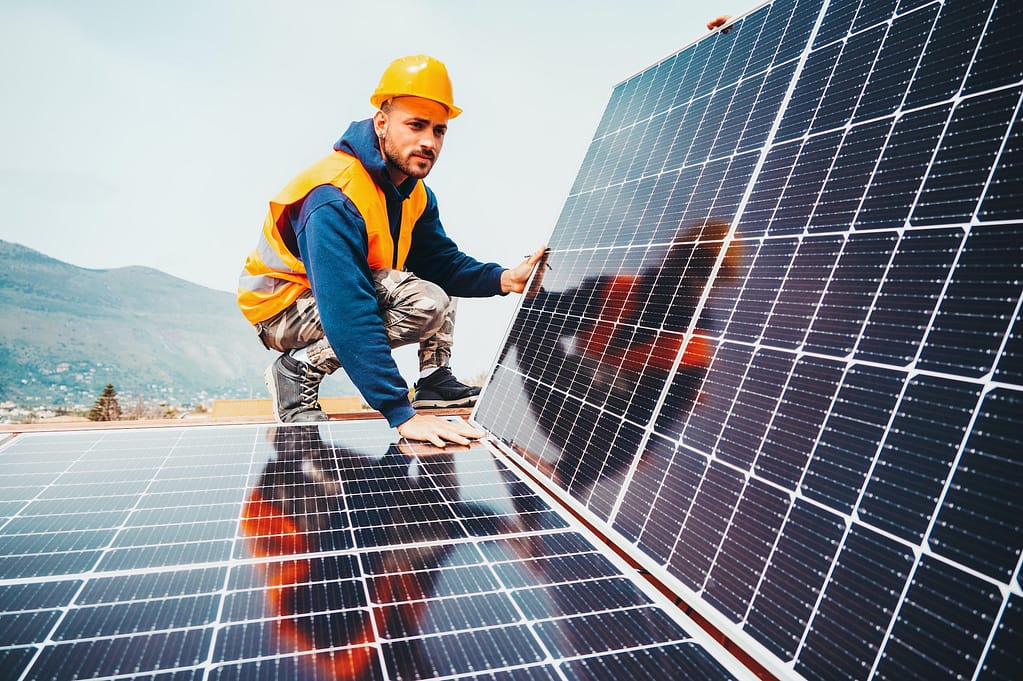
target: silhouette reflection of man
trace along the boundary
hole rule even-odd
[[[444,578],[445,568],[466,562],[455,554],[467,546],[467,539],[551,528],[552,512],[543,513],[515,502],[528,497],[491,465],[488,469],[489,453],[474,458],[468,474],[456,469],[456,457],[469,452],[469,447],[450,446],[442,451],[426,444],[391,444],[382,455],[376,456],[325,441],[317,424],[276,427],[269,432],[276,456],[269,461],[244,506],[240,525],[250,555],[267,560],[258,565],[266,585],[266,607],[274,619],[273,640],[264,642],[274,653],[311,652],[298,658],[308,678],[363,679],[380,678],[380,638],[404,638],[396,664],[407,670],[429,668],[440,651],[429,650],[431,638],[416,637],[437,597],[438,579]],[[372,604],[367,604],[361,580],[365,579]]]
[[[634,273],[597,274],[568,289],[549,291],[542,287],[542,276],[547,263],[543,260],[526,295],[524,307],[510,333],[510,345],[516,349],[518,365],[526,377],[522,384],[538,426],[560,451],[556,462],[539,461],[537,453],[521,452],[549,472],[553,480],[579,497],[607,477],[624,471],[634,458],[645,424],[651,418],[665,384],[674,368],[675,404],[693,405],[714,351],[706,326],[714,322],[704,315],[691,335],[686,335],[716,266],[718,279],[734,277],[738,266],[738,249],[727,240],[728,223],[712,221],[680,232],[662,258]],[[658,420],[678,420],[686,415],[664,403]]]

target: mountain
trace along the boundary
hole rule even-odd
[[[144,266],[94,270],[65,263],[23,246],[0,240],[0,401],[57,406],[90,406],[108,382],[121,394],[185,405],[216,397],[266,397],[262,374],[276,354],[264,349],[235,304],[234,294],[206,288]],[[357,394],[346,379],[334,380],[329,394]]]

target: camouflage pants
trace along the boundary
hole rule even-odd
[[[381,316],[391,349],[418,342],[420,370],[449,365],[453,335],[456,301],[448,296],[439,286],[405,271],[385,269],[372,271]],[[311,291],[306,291],[287,309],[256,326],[261,342],[269,349],[280,351],[307,348],[310,363],[330,374],[342,365],[324,335],[318,310]]]

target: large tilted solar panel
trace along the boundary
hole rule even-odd
[[[819,679],[1007,679],[1023,674],[1023,600],[1019,568],[1023,549],[1023,118],[1023,4],[1014,0],[777,0],[746,13],[728,32],[712,34],[616,86],[550,240],[550,257],[522,303],[474,416],[511,453],[555,485],[574,508],[601,522],[688,603],[779,676]]]
[[[722,657],[720,649],[636,573],[520,480],[484,445],[447,451],[395,442],[395,433],[380,420],[305,426],[215,426],[20,434],[0,444],[0,679],[148,679],[153,680],[430,679],[541,680],[639,678],[743,679],[744,669]]]

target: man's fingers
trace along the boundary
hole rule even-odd
[[[528,261],[530,265],[530,271],[539,263],[544,259],[547,253],[547,249],[545,245],[531,255]]]
[[[528,256],[521,265],[521,272],[519,278],[523,287],[537,267],[545,257],[547,251],[546,247],[542,247],[534,253]]]
[[[707,24],[707,29],[712,30],[724,24],[731,19],[731,15],[723,15],[710,20]]]
[[[466,445],[470,444],[469,438],[476,439],[482,438],[485,434],[469,426],[463,422],[449,422],[445,422],[451,426],[450,432],[444,434],[451,440],[459,444]]]
[[[469,438],[476,439],[482,439],[486,433],[473,427],[461,421],[461,427],[459,431],[459,435]]]
[[[546,246],[543,246],[535,252],[526,256],[522,265],[528,266],[530,270],[541,260],[547,251]]]
[[[485,433],[476,429],[461,421],[451,421],[430,415],[418,414],[407,422],[398,427],[399,434],[407,439],[429,442],[439,448],[443,448],[447,442],[463,445],[470,445],[470,438],[477,439],[484,437]]]
[[[446,434],[445,437],[451,442],[461,445],[469,445],[470,441],[466,438],[458,434]]]

